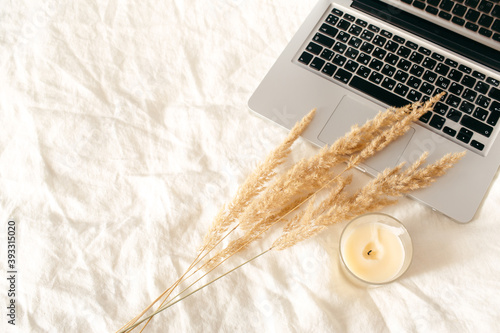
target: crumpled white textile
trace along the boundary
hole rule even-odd
[[[315,1],[256,0],[76,1],[59,0],[35,1],[4,1],[0,5],[0,270],[0,332],[114,332],[137,314],[178,278],[192,261],[206,231],[221,205],[232,197],[249,172],[287,135],[284,129],[251,113],[246,105],[251,94],[314,5]],[[500,244],[499,240],[500,184],[497,176],[476,218],[468,224],[459,224],[406,197],[385,211],[403,221],[413,238],[414,256],[411,268],[401,280],[381,288],[365,289],[350,285],[339,270],[338,243],[342,225],[336,225],[312,239],[281,252],[271,251],[156,316],[145,332],[489,332],[500,331]],[[16,222],[16,305],[15,326],[8,323],[7,224],[11,220]],[[319,149],[299,139],[290,161],[315,154]],[[267,248],[259,242],[254,249],[238,254],[221,272]],[[368,176],[356,171],[356,182],[367,182]]]

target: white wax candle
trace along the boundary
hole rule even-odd
[[[401,227],[390,226],[379,222],[371,222],[359,225],[351,229],[344,235],[345,239],[342,246],[343,259],[348,269],[355,275],[361,279],[371,283],[383,283],[389,281],[399,274],[405,261],[405,249],[399,236],[406,231]]]

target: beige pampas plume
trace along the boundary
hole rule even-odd
[[[202,288],[241,266],[237,266],[187,295],[179,298],[182,293],[190,288],[229,258],[246,248],[256,240],[263,237],[271,227],[282,226],[282,233],[267,250],[247,261],[242,265],[271,250],[283,250],[311,237],[333,224],[348,220],[365,213],[376,211],[396,202],[399,196],[428,186],[455,164],[465,153],[447,154],[436,162],[425,165],[427,154],[405,169],[403,164],[387,169],[360,189],[350,189],[352,177],[348,172],[407,132],[412,123],[431,110],[445,93],[441,93],[423,103],[419,102],[399,108],[390,108],[360,126],[355,124],[348,133],[329,146],[325,146],[313,157],[300,160],[287,171],[278,174],[278,166],[282,165],[291,151],[291,147],[311,122],[316,111],[312,110],[293,128],[282,144],[272,151],[239,188],[233,200],[220,210],[209,229],[195,259],[183,274],[151,304],[122,328],[119,332],[129,332],[143,322],[148,322],[155,315]],[[203,275],[175,296],[170,297],[171,293],[195,274],[204,271]],[[153,305],[162,299],[161,305],[153,313],[147,314]],[[220,245],[227,237],[228,241],[225,247]]]

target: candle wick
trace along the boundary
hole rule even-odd
[[[369,256],[372,251],[373,250],[371,250],[370,249],[367,253]]]

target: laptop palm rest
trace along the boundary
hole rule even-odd
[[[341,135],[350,131],[351,126],[355,124],[362,125],[369,119],[373,118],[382,108],[371,104],[366,104],[349,96],[345,95],[339,103],[318,136],[319,140],[326,144],[331,144]],[[415,131],[412,127],[405,135],[392,143],[387,147],[369,159],[363,165],[375,171],[380,172],[388,167],[392,167],[396,165],[412,137]]]

